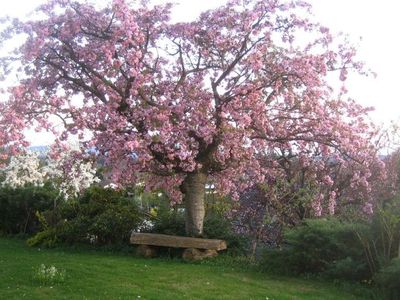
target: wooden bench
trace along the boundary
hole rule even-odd
[[[137,249],[138,254],[147,257],[154,257],[157,253],[157,247],[184,248],[183,258],[187,260],[200,260],[209,257],[213,257],[217,255],[217,251],[225,250],[227,247],[225,240],[196,238],[189,237],[175,236],[162,234],[142,233],[132,233],[130,240],[130,244],[140,245]]]

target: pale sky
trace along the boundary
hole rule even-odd
[[[398,15],[400,11],[400,1],[388,0],[308,0],[313,6],[314,18],[335,32],[341,31],[350,35],[350,41],[358,45],[359,58],[366,62],[367,66],[378,74],[377,78],[357,76],[351,76],[348,83],[349,95],[363,105],[375,107],[375,111],[371,114],[371,118],[377,123],[387,123],[391,120],[400,121],[400,94],[397,90],[400,86],[400,19]],[[186,21],[193,19],[203,10],[214,8],[226,2],[225,0],[204,0],[200,1],[188,0],[174,0],[173,2],[178,4],[173,11],[173,20]],[[22,17],[28,13],[36,6],[46,0],[0,0],[0,18],[6,15]],[[39,135],[31,133],[30,138],[33,145],[41,145],[50,143],[47,135]],[[168,2],[163,0],[152,1],[159,3]]]

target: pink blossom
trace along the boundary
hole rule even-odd
[[[353,47],[338,37],[334,39],[327,28],[310,20],[309,5],[301,1],[230,1],[225,5],[203,13],[194,21],[178,23],[170,21],[171,5],[150,6],[146,1],[133,4],[125,0],[114,0],[104,10],[82,0],[78,6],[73,1],[53,0],[37,9],[42,19],[26,21],[16,20],[4,27],[2,34],[5,40],[26,32],[28,38],[14,53],[22,67],[15,75],[22,79],[3,96],[7,101],[0,103],[0,143],[12,153],[18,152],[25,144],[23,128],[34,127],[56,133],[58,143],[74,135],[84,144],[94,148],[109,169],[112,181],[120,186],[132,184],[145,177],[147,188],[163,188],[175,203],[182,200],[181,186],[188,174],[199,172],[206,175],[221,192],[236,198],[240,191],[261,181],[280,182],[286,175],[288,162],[295,161],[305,170],[306,177],[314,179],[320,192],[313,205],[316,214],[321,215],[325,206],[333,214],[338,198],[366,199],[374,180],[382,178],[383,172],[377,171],[378,176],[367,176],[370,169],[382,170],[373,141],[376,131],[367,119],[369,109],[343,97],[346,85],[338,96],[327,82],[329,72],[339,70],[344,85],[349,69],[365,73]],[[347,188],[336,194],[336,179],[331,177],[334,164],[346,171],[354,193],[350,196]],[[0,63],[5,70],[14,57],[5,57]],[[264,162],[261,158],[265,153],[277,159]],[[51,122],[55,117],[64,125],[61,129]],[[73,164],[67,164],[66,168],[73,170]]]

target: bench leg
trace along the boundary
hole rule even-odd
[[[217,256],[218,254],[216,250],[204,250],[193,248],[189,248],[185,249],[182,256],[184,260],[191,261],[195,261],[202,260],[206,258],[213,257]]]
[[[147,258],[152,258],[157,256],[157,248],[152,246],[144,245],[139,245],[136,251],[137,255]]]

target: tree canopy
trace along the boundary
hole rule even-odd
[[[94,146],[110,168],[113,182],[123,185],[135,182],[140,174],[145,174],[147,188],[164,188],[174,202],[180,202],[184,196],[188,212],[201,210],[205,182],[211,182],[222,193],[238,198],[238,192],[256,183],[285,176],[285,160],[295,158],[301,166],[306,167],[318,184],[332,186],[329,169],[333,164],[349,170],[348,180],[355,186],[363,188],[367,196],[372,167],[382,168],[372,141],[375,131],[367,119],[368,110],[346,96],[345,80],[349,71],[365,73],[363,65],[355,59],[355,49],[330,33],[329,29],[309,20],[310,5],[303,1],[253,0],[232,0],[219,8],[203,12],[194,22],[176,23],[170,20],[171,4],[153,6],[146,2],[114,0],[102,8],[84,1],[52,0],[38,8],[32,21],[10,20],[9,25],[2,33],[3,42],[21,34],[27,37],[22,45],[1,61],[4,72],[14,65],[19,79],[18,85],[8,88],[9,99],[1,104],[0,135],[3,144],[22,140],[21,128],[32,126],[55,132],[58,143],[73,135],[77,135],[86,148]],[[333,71],[344,84],[337,94],[327,80]],[[194,222],[197,229],[187,229],[195,234],[201,233],[202,218]],[[50,116],[58,117],[64,126],[62,131],[55,126]],[[337,194],[332,191],[327,201],[335,201]],[[316,176],[325,170],[324,176]]]

